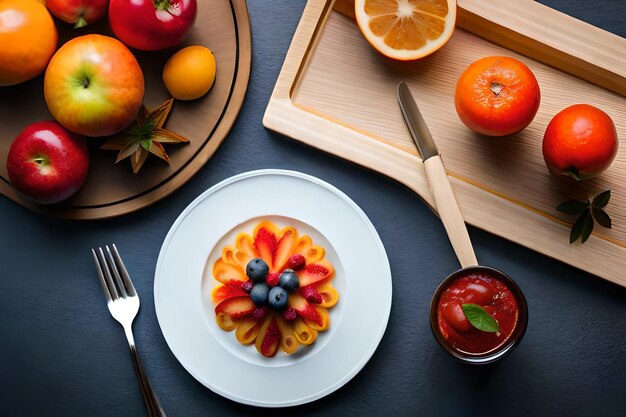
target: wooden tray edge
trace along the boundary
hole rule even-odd
[[[626,39],[601,29],[532,0],[517,0],[513,2],[505,0],[457,0],[457,15],[456,26],[508,49],[542,62],[626,97],[626,53]],[[342,14],[354,19],[354,0],[336,0],[333,7]],[[568,39],[563,39],[562,32],[567,32]],[[588,37],[589,32],[594,36]]]
[[[382,161],[394,161],[374,170],[403,184],[414,191],[432,208],[434,204],[425,178],[422,164],[420,159],[325,118],[298,107],[292,101],[292,94],[297,85],[298,77],[306,68],[307,58],[315,45],[315,41],[334,5],[335,0],[309,0],[294,36],[265,113],[262,124],[266,127],[328,153],[327,149],[334,148],[332,154],[368,168]],[[593,235],[585,246],[568,244],[568,227],[540,215],[533,215],[534,222],[527,227],[524,235],[516,238],[515,242],[625,287],[626,279],[622,273],[626,268],[626,249]],[[456,178],[449,177],[462,209],[488,198],[506,215],[496,216],[492,213],[487,220],[480,211],[465,210],[465,218],[468,223],[487,231],[510,240],[498,230],[505,218],[510,222],[512,218],[522,222],[527,214],[527,209]],[[541,238],[547,228],[558,230],[564,236],[564,240],[547,242]],[[332,140],[331,137],[342,137],[341,141]]]
[[[555,10],[533,0],[517,0],[513,2],[505,0],[491,0],[487,2],[479,0],[458,0],[457,26],[501,46],[549,65],[626,97],[626,39]]]
[[[80,208],[48,206],[36,204],[23,197],[8,183],[0,180],[0,189],[4,196],[33,211],[59,218],[78,220],[95,220],[111,218],[136,211],[155,203],[171,194],[192,178],[208,161],[226,138],[234,123],[243,104],[249,80],[251,68],[251,29],[246,0],[235,0],[231,2],[237,25],[237,33],[239,44],[239,52],[234,86],[223,116],[209,141],[185,167],[163,185],[138,197],[134,197],[121,203],[99,207]]]

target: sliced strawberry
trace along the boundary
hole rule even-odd
[[[298,272],[298,276],[301,288],[313,284],[331,277],[334,273],[334,269],[330,263],[324,260],[322,260],[317,263],[312,264],[308,265],[302,270]]]
[[[257,307],[247,294],[245,296],[229,298],[219,303],[215,308],[216,314],[229,314],[232,318],[236,318],[241,317],[254,312]]]
[[[321,327],[324,325],[323,319],[316,308],[312,305],[304,298],[298,294],[292,294],[289,298],[289,307],[295,309],[299,316],[306,320],[314,323]]]
[[[234,284],[218,285],[212,290],[211,294],[211,298],[216,304],[230,298],[243,296],[247,296],[246,292],[243,290],[241,285],[237,283]]]
[[[298,291],[309,303],[317,304],[321,304],[324,300],[322,296],[318,291],[313,284],[305,287],[300,287]]]
[[[330,323],[330,317],[327,309],[318,307],[312,307],[316,312],[318,317],[313,320],[304,317],[304,322],[312,329],[318,331],[325,331],[329,329]]]
[[[273,233],[266,228],[262,226],[257,232],[254,241],[254,245],[258,251],[261,257],[270,267],[272,269],[274,253],[275,253],[277,246],[277,239],[274,233]]]
[[[237,283],[242,284],[240,283],[249,280],[241,268],[225,262],[220,258],[215,263],[213,269],[213,275],[215,279],[224,284],[232,284]]]
[[[293,228],[289,227],[284,229],[281,239],[277,243],[277,247],[274,254],[273,263],[273,271],[277,272],[285,268],[297,239],[297,231]]]
[[[255,346],[261,354],[267,357],[271,357],[275,356],[279,348],[281,338],[281,334],[275,317],[272,315],[267,318],[262,324],[257,337]]]

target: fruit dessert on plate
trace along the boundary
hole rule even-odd
[[[279,349],[288,354],[296,352],[300,345],[310,345],[316,340],[318,333],[328,330],[330,325],[329,309],[338,302],[338,293],[332,285],[335,271],[331,263],[325,259],[325,250],[306,235],[300,235],[296,229],[290,226],[280,229],[270,221],[261,221],[255,228],[252,236],[244,232],[237,234],[234,245],[222,248],[221,257],[214,262],[212,274],[219,283],[211,292],[211,298],[214,304],[217,324],[224,331],[235,331],[236,339],[245,346],[254,343],[259,353],[267,357],[274,357]]]

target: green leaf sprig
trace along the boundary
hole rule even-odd
[[[470,323],[476,328],[482,331],[491,333],[495,333],[499,331],[499,326],[496,320],[480,305],[471,303],[463,304],[462,303],[461,307],[466,317]]]
[[[571,215],[579,215],[572,227],[570,235],[570,244],[581,238],[581,244],[586,242],[593,230],[595,222],[606,228],[611,228],[611,220],[609,216],[603,209],[609,203],[611,192],[608,190],[599,194],[593,198],[589,197],[587,201],[571,200],[560,204],[556,209],[561,212]]]

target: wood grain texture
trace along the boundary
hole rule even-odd
[[[419,61],[407,63],[391,61],[375,52],[363,38],[352,19],[331,10],[332,1],[314,0],[309,2],[292,43],[263,120],[266,126],[310,145],[367,167],[399,181],[418,193],[429,205],[434,206],[423,169],[396,102],[395,87],[401,79],[408,83],[444,157],[457,199],[467,222],[612,281],[626,286],[626,212],[622,209],[626,204],[626,102],[622,95],[599,86],[580,77],[594,70],[578,71],[575,77],[546,64],[511,51],[481,37],[486,24],[472,26],[481,36],[458,28],[448,44],[436,53]],[[459,121],[454,108],[453,97],[456,80],[467,65],[486,55],[506,55],[520,59],[534,71],[542,90],[542,103],[534,122],[521,133],[505,138],[488,138],[472,133]],[[592,104],[606,111],[616,123],[621,146],[613,166],[599,177],[579,183],[549,175],[542,158],[541,141],[548,122],[561,109],[579,102]],[[552,22],[566,22],[570,31],[579,32],[597,47],[593,56],[588,57],[595,65],[605,68],[618,81],[624,79],[620,58],[615,59],[613,47],[623,45],[625,40],[535,3],[524,1],[525,15],[535,13],[532,28],[545,26]],[[607,210],[613,220],[613,229],[596,228],[588,243],[570,245],[568,239],[572,218],[557,212],[554,207],[565,200],[593,195],[610,188],[613,196]],[[540,45],[554,45],[553,32],[533,31],[523,25],[528,19],[511,18],[504,22],[494,21],[493,28],[514,19],[515,30],[533,34],[538,50],[551,55],[551,49]],[[471,1],[459,1],[460,15],[466,5],[487,20],[501,18],[506,9],[493,2],[481,2],[480,7]],[[586,52],[568,51],[573,62]],[[350,14],[346,1],[338,3],[342,12]]]
[[[580,21],[565,14],[556,12],[552,9],[533,0],[519,0],[515,1],[493,0],[487,2],[480,0],[458,0],[459,12],[457,20],[457,26],[502,46],[550,65],[621,95],[626,96],[626,39]]]
[[[90,139],[90,172],[82,189],[69,200],[54,206],[44,206],[33,203],[23,197],[9,184],[5,162],[12,140],[31,122],[51,119],[43,97],[43,75],[20,85],[0,88],[0,103],[8,108],[0,112],[0,193],[32,210],[60,217],[75,219],[90,219],[107,218],[138,210],[167,196],[188,181],[210,158],[224,139],[232,126],[243,103],[250,73],[251,57],[251,41],[249,20],[245,0],[233,0],[225,2],[208,2],[199,7],[197,21],[182,45],[176,49],[191,45],[203,45],[209,47],[215,56],[217,64],[216,80],[210,92],[200,99],[187,102],[177,100],[168,119],[166,127],[188,138],[191,142],[187,145],[165,146],[170,158],[169,166],[158,158],[150,157],[138,175],[133,174],[128,159],[114,165],[116,153],[97,149],[104,141],[98,138]],[[162,82],[162,67],[175,50],[168,49],[154,52],[133,51],[144,73],[146,88],[144,103],[149,109],[155,108],[170,97]],[[59,24],[60,44],[77,35],[70,26]],[[82,30],[83,35],[85,31],[112,35],[106,21]]]
[[[436,209],[448,235],[450,241],[462,267],[466,267],[478,265],[477,259],[473,249],[463,216],[457,202],[449,180],[442,160],[440,156],[435,156],[423,161],[425,171],[435,203]]]

